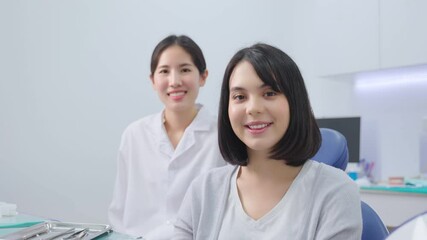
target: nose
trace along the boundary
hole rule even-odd
[[[264,108],[264,104],[262,100],[258,98],[254,97],[250,98],[247,103],[247,109],[246,107],[247,114],[252,115],[261,114]]]
[[[169,80],[169,85],[174,88],[178,87],[182,85],[181,79],[179,73],[175,72],[177,71],[173,71],[170,73]]]

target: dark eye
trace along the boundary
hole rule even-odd
[[[168,73],[168,70],[166,69],[160,69],[159,72],[160,74],[164,74]]]
[[[274,91],[268,91],[264,93],[264,96],[269,97],[275,96],[278,94]]]
[[[191,72],[191,69],[189,68],[185,68],[180,71],[184,72]]]
[[[233,101],[234,100],[236,100],[240,101],[245,99],[244,95],[240,94],[236,94],[232,96]]]

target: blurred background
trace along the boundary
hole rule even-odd
[[[295,60],[304,76],[316,117],[361,117],[360,157],[375,162],[373,177],[377,180],[386,179],[390,176],[415,176],[420,173],[419,138],[423,130],[423,119],[427,114],[427,28],[423,27],[427,21],[427,2],[420,0],[361,0],[355,1],[321,0],[264,0],[203,1],[189,0],[176,1],[134,0],[0,0],[0,201],[17,203],[19,212],[42,217],[66,221],[107,223],[107,209],[112,196],[115,173],[117,151],[122,131],[131,122],[146,115],[162,110],[162,105],[152,87],[148,76],[151,53],[156,44],[169,34],[185,34],[193,38],[203,50],[210,74],[207,83],[201,90],[198,101],[215,113],[218,107],[220,86],[224,69],[232,55],[241,48],[259,42],[269,43],[282,49]]]

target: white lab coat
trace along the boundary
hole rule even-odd
[[[114,193],[108,214],[110,223],[115,231],[134,236],[142,236],[146,239],[172,239],[173,225],[183,198],[188,187],[194,178],[212,168],[222,166],[226,164],[221,156],[218,145],[216,117],[210,115],[208,111],[199,104],[200,109],[194,120],[186,129],[176,149],[174,149],[166,133],[163,122],[163,112],[145,117],[129,125],[123,133],[119,153],[117,167],[117,174]]]

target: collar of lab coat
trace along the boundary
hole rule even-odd
[[[164,121],[164,110],[158,114],[154,119],[152,131],[154,137],[157,138],[159,145],[159,150],[163,153],[167,155],[172,158],[176,158],[183,153],[193,146],[196,142],[195,133],[199,131],[210,131],[215,125],[216,121],[213,121],[213,117],[206,108],[204,108],[202,104],[197,104],[198,112],[196,116],[190,124],[186,129],[179,143],[175,150],[170,141],[163,123]]]

